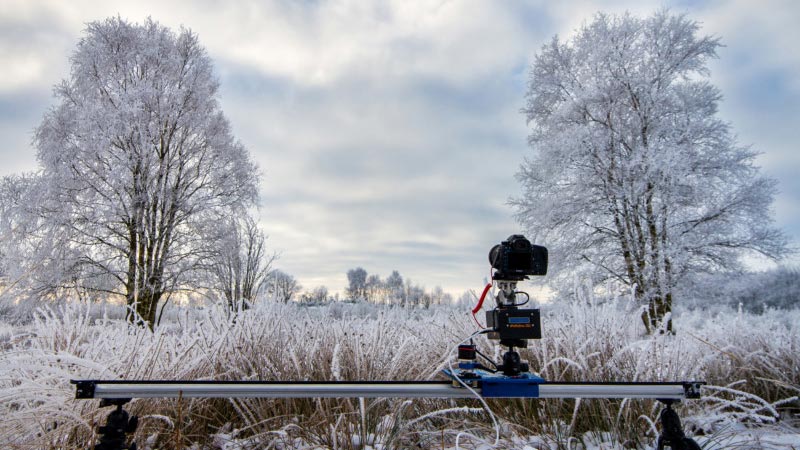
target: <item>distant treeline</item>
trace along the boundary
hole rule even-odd
[[[740,307],[749,312],[762,313],[767,309],[793,309],[800,306],[800,270],[796,267],[779,267],[771,270],[759,272],[733,272],[699,276],[692,284],[692,288],[685,293],[686,302],[687,306],[705,306],[715,304],[721,304]]]
[[[438,285],[428,292],[425,287],[415,284],[409,279],[403,277],[396,269],[383,280],[378,274],[369,274],[362,266],[347,271],[348,285],[342,298],[339,294],[331,295],[327,287],[323,286],[318,286],[307,291],[298,297],[301,303],[322,303],[341,300],[350,301],[364,301],[381,304],[394,304],[404,306],[419,306],[426,307],[436,304],[446,304],[453,303],[453,297]]]

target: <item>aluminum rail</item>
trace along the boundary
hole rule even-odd
[[[71,380],[76,386],[76,398],[83,399],[97,398],[102,399],[159,398],[325,398],[358,397],[373,398],[384,397],[419,398],[469,398],[474,396],[469,390],[454,386],[452,381],[387,381],[365,382],[277,382],[251,381],[162,381],[140,380],[127,381],[121,380]],[[570,383],[542,382],[537,384],[538,395],[510,395],[506,398],[635,398],[680,400],[688,398],[699,398],[700,382],[627,382],[615,383],[581,382]]]
[[[670,383],[552,383],[547,382],[539,384],[539,398],[632,398],[655,399],[671,399],[680,400],[688,398],[698,398],[700,384],[690,382]]]
[[[113,382],[111,381],[73,381],[77,386],[77,398],[105,398],[109,399],[130,398],[281,398],[325,398],[348,397],[421,397],[444,398],[464,398],[475,396],[465,389],[458,390],[449,382],[375,382],[368,383],[356,382],[237,382],[135,381]]]

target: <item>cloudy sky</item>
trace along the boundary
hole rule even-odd
[[[439,285],[456,295],[468,288],[479,289],[488,273],[487,251],[490,247],[518,229],[506,200],[520,191],[514,175],[526,152],[527,127],[521,113],[528,67],[539,48],[556,33],[565,38],[597,11],[646,15],[665,5],[703,23],[703,32],[721,37],[725,46],[711,65],[713,81],[726,96],[719,115],[732,123],[740,141],[764,153],[758,160],[765,173],[780,180],[774,219],[796,242],[800,242],[800,152],[797,148],[800,119],[800,2],[786,1],[406,1],[263,1],[217,1],[1,0],[0,9],[0,176],[37,169],[30,136],[52,102],[51,87],[69,73],[68,59],[87,23],[116,15],[140,23],[148,16],[174,29],[183,26],[194,30],[214,61],[221,84],[221,102],[238,138],[248,147],[263,172],[260,219],[273,248],[283,254],[276,265],[297,277],[307,289],[324,284],[336,292],[346,286],[346,270],[359,266],[384,277],[394,270],[429,288]]]

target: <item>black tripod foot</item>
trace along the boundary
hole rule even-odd
[[[120,399],[118,400],[103,400],[100,406],[116,405],[116,409],[109,414],[105,425],[97,428],[100,435],[99,443],[95,445],[94,450],[136,450],[137,447],[134,441],[129,447],[127,444],[127,434],[134,433],[138,425],[138,416],[129,416],[128,412],[122,409],[122,405],[128,402],[130,399]]]
[[[685,436],[678,414],[671,406],[672,400],[661,400],[666,406],[661,412],[659,418],[662,425],[662,432],[657,441],[657,450],[663,450],[668,447],[673,450],[701,450],[700,446],[692,439]]]

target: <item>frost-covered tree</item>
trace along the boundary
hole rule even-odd
[[[276,300],[286,303],[290,301],[302,290],[302,286],[298,282],[292,275],[277,269],[276,269],[269,272],[267,283],[267,292],[273,295]]]
[[[453,304],[453,298],[451,294],[445,292],[441,286],[435,286],[430,294],[431,300],[431,304],[437,305],[448,304]]]
[[[372,274],[367,277],[366,282],[365,290],[366,294],[366,301],[378,303],[384,300],[385,296],[385,285],[378,274]]]
[[[0,178],[0,290],[5,293],[9,286],[14,283],[13,272],[9,270],[11,255],[16,249],[15,243],[20,242],[20,235],[24,234],[18,219],[21,206],[25,200],[25,193],[29,187],[31,176],[22,175],[22,176],[13,175]]]
[[[629,286],[645,307],[642,316],[647,332],[653,332],[671,312],[675,287],[690,273],[736,268],[741,254],[749,250],[777,259],[787,252],[785,235],[771,226],[770,209],[776,182],[761,175],[754,163],[755,152],[736,143],[729,125],[716,117],[721,92],[708,82],[707,60],[716,57],[719,39],[700,35],[697,22],[662,10],[647,18],[599,14],[566,42],[555,37],[539,51],[531,67],[524,112],[532,129],[529,139],[534,154],[524,162],[518,175],[524,195],[511,201],[517,208],[517,218],[537,241],[551,247],[551,272],[564,278],[585,277],[598,283],[611,278]],[[671,329],[669,320],[662,326]]]
[[[404,292],[402,296],[401,303],[404,306],[417,307],[415,306],[425,305],[427,293],[425,292],[424,288],[413,283],[411,279],[405,278]],[[429,295],[427,300],[429,303]]]
[[[213,255],[207,260],[208,270],[212,278],[212,287],[223,295],[230,310],[236,312],[247,309],[253,304],[257,297],[266,287],[271,266],[276,258],[275,253],[269,253],[266,246],[266,237],[253,218],[248,215],[237,217],[231,217],[218,228],[217,244]]]
[[[357,268],[348,270],[347,274],[348,282],[348,286],[346,290],[348,297],[353,300],[359,300],[367,298],[367,281],[368,275],[365,269],[358,267]]]
[[[60,206],[57,199],[49,195],[50,190],[43,177],[35,173],[6,176],[0,182],[0,250],[5,268],[3,294],[14,298],[14,300],[52,298],[60,289],[69,288],[75,293],[83,295],[88,291],[81,288],[82,269],[76,262],[80,256],[76,250],[69,245],[70,229],[62,223],[48,220],[51,212],[59,210]],[[113,283],[109,278],[100,274],[92,276],[92,284],[100,290],[108,290]]]
[[[316,305],[327,303],[329,300],[329,292],[327,287],[323,286],[318,286],[310,291],[303,294],[300,298],[300,302],[305,304],[309,304]]]
[[[404,282],[403,278],[397,270],[393,270],[391,274],[386,279],[385,283],[388,297],[390,302],[404,303]]]
[[[15,243],[19,242],[21,232],[17,218],[19,209],[25,195],[24,194],[28,187],[28,177],[11,175],[0,178],[0,297],[7,293],[10,287],[15,284],[14,275],[10,268],[11,254],[17,249]]]
[[[116,18],[89,24],[71,59],[70,76],[54,88],[57,104],[46,114],[34,137],[41,169],[39,173],[44,208],[37,210],[42,236],[51,232],[51,245],[62,242],[69,260],[68,265],[84,287],[121,295],[144,322],[152,326],[159,303],[172,292],[192,285],[196,270],[213,251],[212,230],[226,216],[243,213],[257,198],[257,173],[246,149],[235,140],[218,102],[218,82],[213,73],[211,61],[193,33],[183,28],[177,34],[149,19],[142,26]]]

